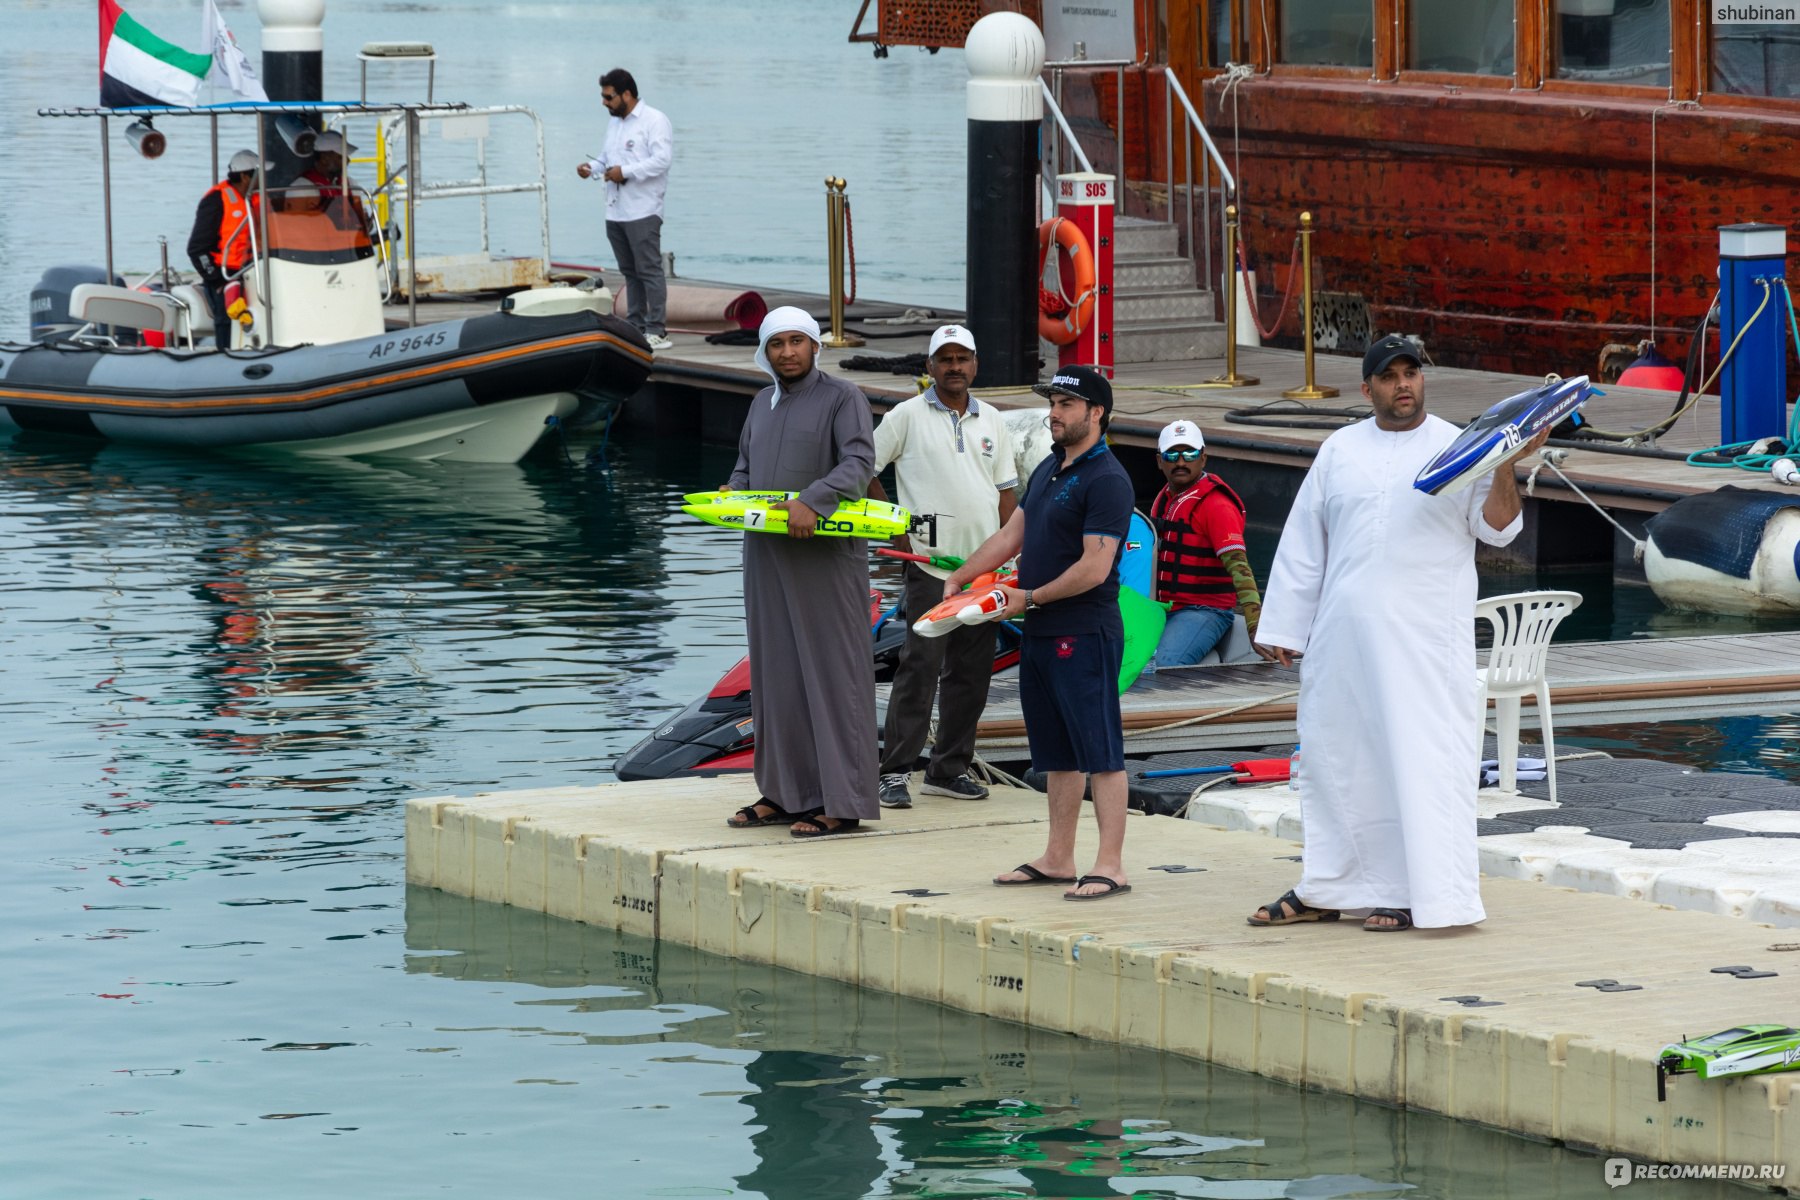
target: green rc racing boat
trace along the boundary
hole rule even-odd
[[[1657,1068],[1658,1100],[1666,1099],[1666,1079],[1674,1075],[1695,1074],[1704,1079],[1779,1072],[1800,1069],[1800,1030],[1787,1026],[1772,1024],[1752,1024],[1731,1028],[1703,1037],[1665,1045],[1660,1053]]]

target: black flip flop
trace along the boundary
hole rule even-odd
[[[1132,891],[1131,885],[1124,884],[1105,876],[1093,874],[1082,876],[1075,882],[1077,887],[1092,883],[1099,883],[1107,885],[1107,890],[1089,894],[1079,894],[1065,893],[1064,899],[1070,901],[1086,901],[1099,900]]]
[[[737,810],[733,815],[744,817],[744,821],[738,822],[728,818],[725,823],[730,829],[749,829],[781,824],[792,824],[796,816],[779,808],[775,802],[760,796],[758,800]],[[774,808],[774,812],[767,815],[759,815],[755,809],[765,805]]]
[[[822,811],[791,815],[790,824],[808,826],[810,831],[803,832],[799,829],[790,829],[790,836],[797,839],[813,839],[855,832],[860,829],[860,819],[830,818],[838,823],[834,826],[824,824]]]
[[[1049,884],[1074,884],[1079,882],[1075,877],[1059,877],[1051,876],[1027,863],[1023,863],[1012,870],[1028,875],[1026,879],[1011,880],[995,878],[992,882],[997,886],[1035,886]]]

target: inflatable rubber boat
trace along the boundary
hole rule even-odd
[[[111,270],[111,178],[107,167],[108,262],[104,268],[53,268],[32,294],[33,342],[0,344],[0,426],[180,448],[270,450],[309,456],[359,456],[497,463],[517,462],[552,426],[601,417],[644,384],[654,359],[643,335],[611,313],[611,293],[556,286],[516,292],[490,312],[420,323],[414,316],[392,328],[383,306],[395,289],[390,247],[373,198],[346,175],[333,190],[305,183],[255,186],[247,213],[220,242],[247,242],[247,261],[227,275],[221,304],[169,265],[129,288]],[[463,111],[444,105],[233,104],[220,107],[40,110],[49,116],[152,118],[280,115],[307,119]],[[409,193],[404,228],[415,229]],[[415,278],[409,246],[405,279]]]
[[[279,450],[304,455],[370,456],[515,463],[543,436],[551,419],[574,420],[633,393],[648,375],[652,355],[631,326],[588,309],[534,317],[500,313],[386,332],[337,344],[227,350],[105,345],[73,340],[26,346],[0,345],[0,426],[182,448]]]
[[[1687,497],[1669,506],[1648,522],[1644,560],[1645,575],[1658,598],[1670,607],[1720,613],[1763,615],[1790,615],[1800,611],[1800,497],[1727,485],[1713,492]]]

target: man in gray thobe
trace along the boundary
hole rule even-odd
[[[874,678],[869,615],[867,547],[864,539],[813,536],[818,516],[832,512],[841,501],[862,498],[874,471],[873,424],[868,401],[857,387],[818,371],[819,326],[804,310],[785,306],[770,312],[761,325],[757,362],[776,382],[753,398],[740,438],[738,460],[727,486],[732,489],[797,491],[798,499],[787,503],[789,534],[745,533],[742,556],[756,744],[754,773],[762,798],[727,821],[735,827],[790,823],[793,837],[827,836],[856,829],[860,820],[878,819]]]

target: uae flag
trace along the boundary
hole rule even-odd
[[[198,102],[201,85],[213,63],[213,55],[190,51],[157,37],[122,9],[116,0],[99,0],[99,33],[101,76],[100,99],[101,107],[126,107],[144,105],[192,106]]]

